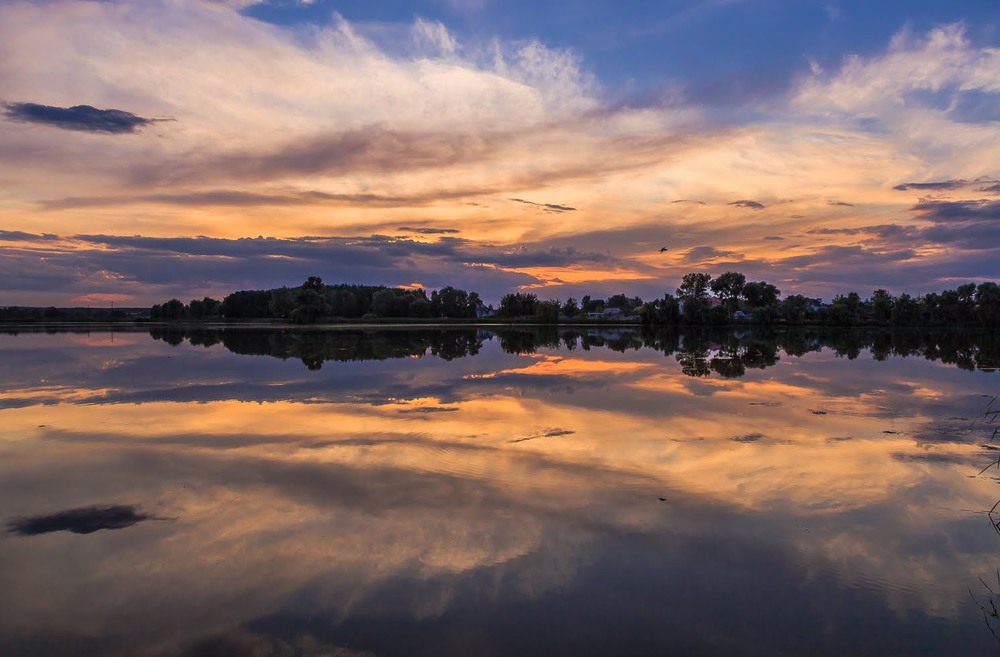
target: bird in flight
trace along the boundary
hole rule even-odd
[[[669,250],[668,249],[668,248],[664,246],[659,249],[659,253],[663,253]]]

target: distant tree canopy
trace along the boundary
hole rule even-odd
[[[205,297],[200,300],[192,300],[186,305],[175,298],[164,303],[152,306],[150,310],[150,318],[154,320],[176,320],[188,318],[197,319],[217,318],[221,316],[223,303],[209,297]]]
[[[501,299],[498,314],[504,318],[533,317],[535,314],[535,306],[538,300],[536,294],[524,293],[510,293],[505,295]]]
[[[366,317],[391,318],[415,317],[420,318],[474,318],[483,304],[478,294],[451,287],[432,292],[430,299],[423,289],[395,288],[380,286],[345,284],[326,285],[318,276],[311,276],[299,287],[283,287],[264,290],[244,290],[231,293],[220,302],[209,298],[192,301],[186,305],[175,299],[153,306],[150,313],[151,319],[162,320],[203,319],[217,317],[228,319],[282,319],[300,323],[313,323],[325,318],[339,318],[358,319]]]
[[[905,293],[896,296],[877,288],[867,300],[854,291],[836,295],[830,303],[793,293],[782,299],[780,289],[765,281],[748,281],[742,272],[727,271],[713,279],[707,272],[685,273],[676,289],[676,297],[668,293],[661,298],[648,301],[621,293],[602,299],[586,295],[580,298],[540,300],[535,293],[516,292],[503,295],[495,315],[505,320],[523,320],[551,324],[562,321],[625,320],[651,325],[720,325],[734,323],[845,326],[978,326],[1000,329],[1000,286],[995,282],[967,283],[950,290],[913,297]],[[310,276],[301,286],[233,292],[220,301],[208,297],[185,304],[176,298],[152,307],[149,314],[153,320],[254,319],[278,319],[309,324],[327,318],[430,318],[473,319],[486,309],[478,293],[449,286],[428,293],[424,290],[341,283],[327,286],[320,277]],[[0,310],[0,319],[27,317],[26,310],[12,307]],[[35,315],[42,319],[44,309],[36,309]]]

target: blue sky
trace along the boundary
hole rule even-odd
[[[312,274],[329,281],[474,289],[487,301],[521,289],[548,298],[637,294],[647,299],[674,291],[684,273],[736,270],[790,292],[826,297],[852,290],[922,293],[1000,277],[1000,128],[1000,6],[993,0],[961,2],[724,0],[649,3],[467,0],[376,2],[320,0],[0,0],[0,152],[0,300],[0,304],[149,303],[299,283]]]
[[[595,74],[610,97],[648,96],[656,98],[666,86],[681,85],[689,96],[700,101],[730,103],[784,92],[796,73],[809,73],[811,61],[826,68],[837,65],[846,54],[872,55],[884,49],[888,38],[904,29],[920,34],[940,25],[962,22],[973,43],[997,45],[1000,8],[994,0],[943,2],[937,0],[687,0],[628,2],[554,0],[539,2],[520,0],[448,0],[418,1],[316,0],[307,4],[294,0],[255,4],[243,10],[246,15],[282,26],[329,24],[337,13],[358,26],[372,22],[375,35],[379,24],[408,24],[418,17],[442,22],[462,40],[475,41],[496,37],[511,40],[537,38],[549,47],[571,49],[580,56],[583,66]]]

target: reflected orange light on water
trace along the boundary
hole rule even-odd
[[[959,422],[932,409],[969,393],[928,364],[903,389],[880,369],[867,370],[871,380],[846,382],[837,359],[813,356],[735,378],[685,376],[676,361],[653,351],[555,350],[454,363],[401,359],[385,385],[327,390],[320,383],[340,380],[339,365],[327,365],[327,378],[289,399],[240,400],[242,379],[221,371],[199,391],[209,393],[207,401],[168,401],[162,397],[187,391],[188,381],[174,381],[142,403],[128,402],[128,377],[106,384],[128,361],[104,359],[100,341],[75,341],[101,385],[73,387],[57,379],[45,386],[28,383],[4,391],[13,405],[0,410],[0,481],[29,495],[8,496],[2,512],[8,518],[91,504],[138,503],[157,518],[127,532],[93,534],[94,545],[120,537],[115,551],[97,552],[75,590],[57,599],[30,595],[29,590],[49,590],[68,575],[52,565],[75,537],[63,534],[2,544],[0,551],[22,567],[3,576],[4,587],[26,600],[6,624],[42,623],[68,631],[93,632],[108,615],[147,625],[158,609],[208,632],[269,611],[278,600],[316,581],[329,593],[324,606],[341,614],[403,574],[427,579],[497,567],[516,573],[517,587],[529,596],[568,584],[587,559],[582,555],[597,531],[633,533],[667,545],[677,536],[696,534],[705,523],[777,518],[769,531],[808,565],[830,570],[845,582],[869,586],[893,577],[883,593],[900,614],[913,607],[946,618],[960,612],[947,579],[956,568],[974,569],[983,555],[976,547],[957,546],[946,556],[908,551],[911,538],[968,516],[997,493],[992,479],[974,476],[984,452],[976,440],[947,440]],[[409,611],[417,617],[440,614],[452,604],[447,596],[422,600]],[[307,375],[297,368],[294,377],[265,383],[278,393]],[[86,590],[117,589],[118,596],[87,603]],[[854,513],[877,515],[878,524],[844,525]],[[376,372],[365,363],[350,365],[353,375]],[[443,390],[430,394],[419,385],[426,381]],[[158,591],[156,600],[141,599],[149,589]],[[181,350],[169,352],[180,359],[195,353]],[[142,586],[127,583],[140,572]]]

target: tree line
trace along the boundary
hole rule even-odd
[[[880,288],[864,299],[856,291],[836,296],[831,303],[797,294],[783,296],[776,286],[765,281],[748,281],[743,273],[728,271],[714,278],[709,274],[697,272],[685,274],[674,292],[650,301],[620,293],[606,298],[590,297],[540,300],[536,294],[520,292],[504,294],[497,309],[485,305],[478,294],[449,286],[429,293],[422,289],[346,284],[326,285],[319,277],[311,276],[301,286],[235,292],[218,301],[208,297],[185,304],[176,299],[151,307],[150,316],[152,320],[211,319],[274,319],[309,324],[323,319],[432,318],[463,319],[486,317],[551,324],[611,320],[623,320],[655,326],[692,325],[724,325],[733,323],[844,326],[1000,326],[1000,287],[996,282],[967,283],[950,290],[915,297],[905,293],[895,296]]]
[[[185,304],[175,298],[163,304],[154,305],[150,310],[150,319],[157,320],[206,319],[216,318],[235,319],[267,319],[286,320],[298,323],[312,323],[328,318],[362,319],[369,318],[435,318],[468,319],[475,318],[477,311],[483,304],[478,294],[449,286],[432,292],[429,296],[424,289],[393,288],[382,286],[347,284],[325,285],[320,277],[311,276],[299,287],[283,287],[265,290],[248,290],[233,292],[220,301],[208,297]]]

